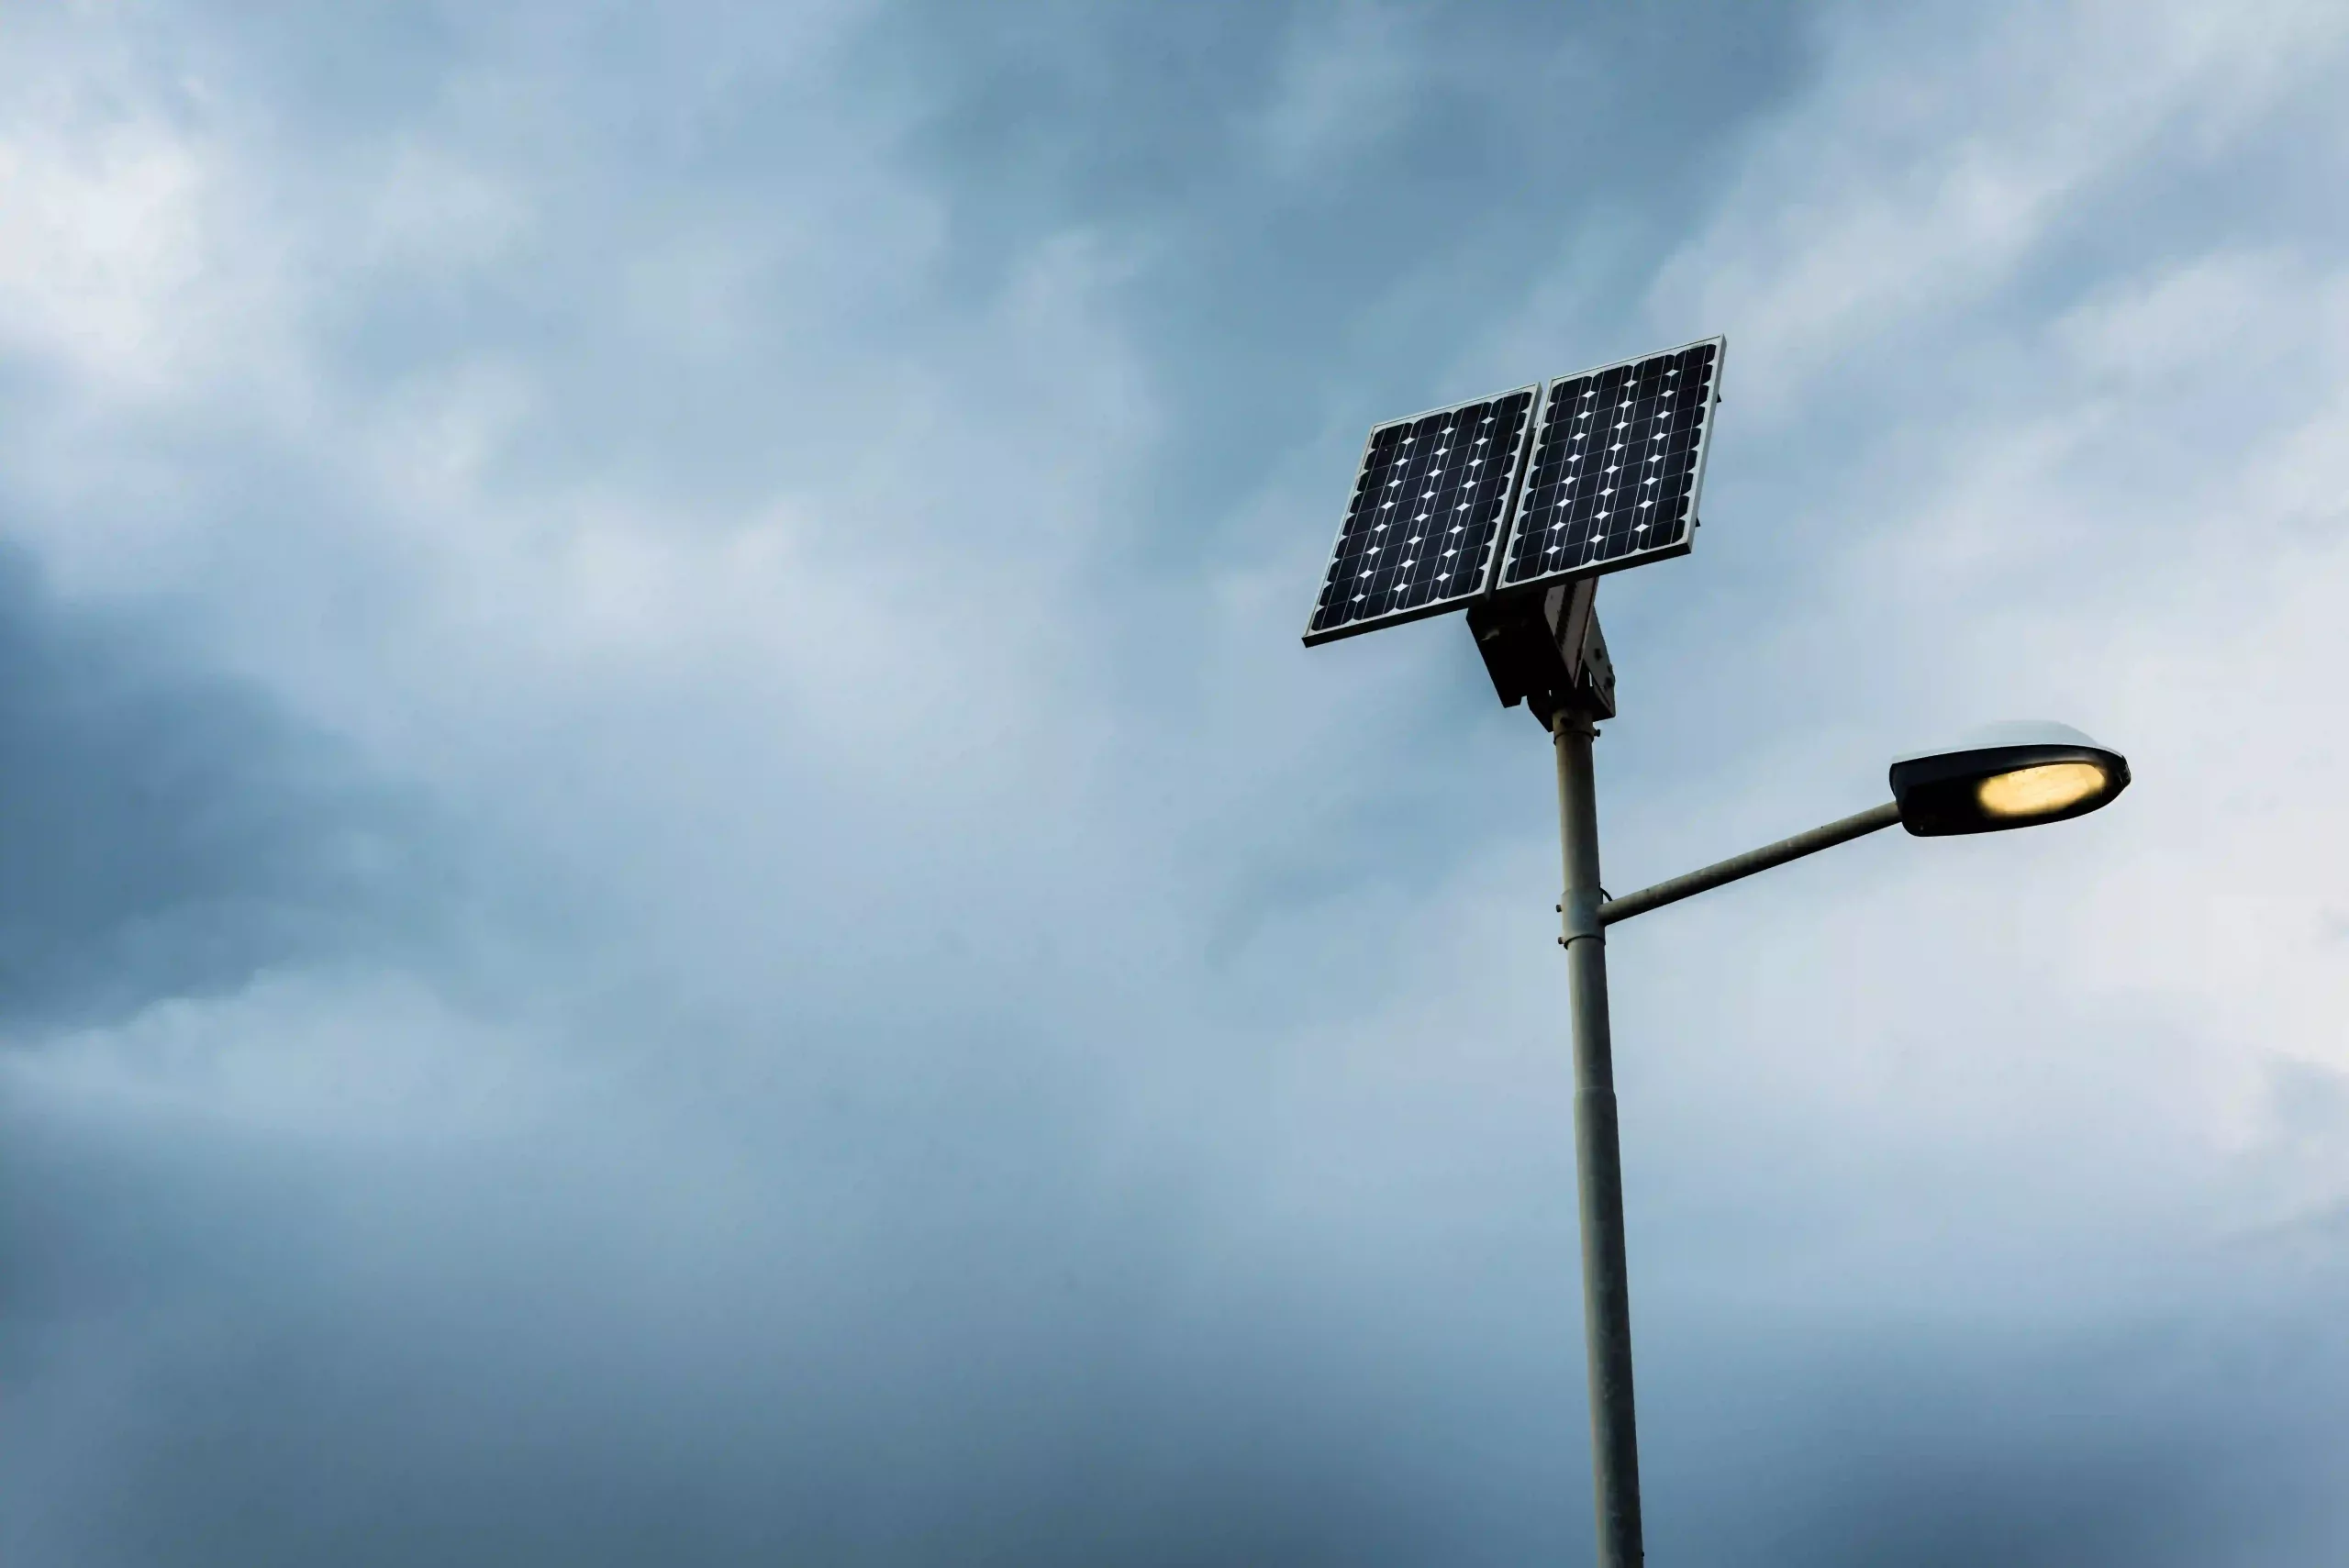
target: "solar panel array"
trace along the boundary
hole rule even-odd
[[[1718,339],[1558,379],[1548,386],[1532,458],[1515,509],[1510,541],[1494,586],[1500,591],[1530,589],[1689,551],[1723,342]]]
[[[1540,388],[1531,386],[1380,426],[1369,437],[1347,514],[1304,639],[1309,645],[1455,608],[1483,592],[1508,517]]]

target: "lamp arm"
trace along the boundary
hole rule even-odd
[[[1898,804],[1887,803],[1602,904],[1598,911],[1600,925],[1607,926],[1889,827],[1901,820]]]

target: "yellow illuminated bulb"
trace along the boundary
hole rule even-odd
[[[1976,800],[1986,815],[2000,817],[2040,817],[2062,811],[2103,792],[2109,783],[2105,769],[2089,762],[2065,762],[2023,768],[1988,777],[1977,786]]]

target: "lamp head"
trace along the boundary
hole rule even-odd
[[[1906,756],[1892,762],[1889,779],[1904,828],[1914,836],[1940,836],[1999,831],[2081,816],[2103,806],[2127,787],[2131,777],[2125,758],[2067,726],[2042,721],[1994,725],[1967,737],[1954,748]]]

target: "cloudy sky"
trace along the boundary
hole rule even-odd
[[[2262,1565],[2349,1556],[2349,744],[2341,736],[2349,632],[2349,16],[2329,4],[1602,6],[910,0],[591,6],[20,5],[0,21],[0,1557],[13,1568],[300,1564],[1505,1564],[1585,1560],[1590,1526],[1551,766],[1541,733],[1497,705],[1455,621],[1298,648],[1361,439],[1373,421],[1718,331],[1731,345],[1698,552],[1605,584],[1624,712],[1598,747],[1610,884],[1621,890],[1876,802],[1889,755],[1989,718],[2063,718],[2129,752],[2139,782],[2115,810],[2042,832],[1941,842],[1887,834],[1620,929],[1612,944],[1650,1549],[1657,1563]]]

